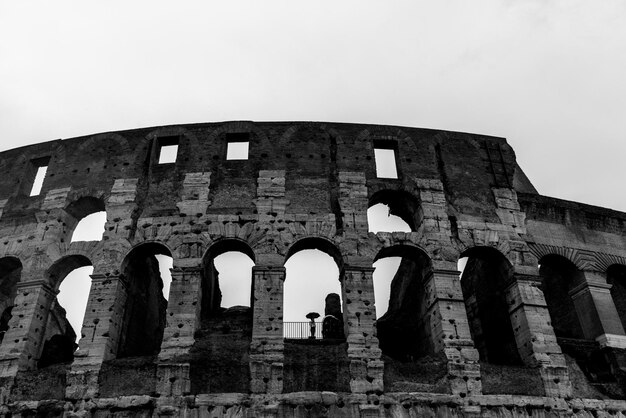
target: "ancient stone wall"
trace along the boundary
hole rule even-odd
[[[626,315],[626,214],[539,195],[517,164],[513,150],[502,138],[442,131],[386,126],[303,122],[264,123],[228,122],[140,129],[53,141],[0,153],[0,395],[2,414],[18,416],[193,416],[240,417],[579,416],[621,416],[626,410],[626,335],[622,320]],[[306,248],[323,251],[335,260],[340,272],[344,338],[309,341],[286,340],[283,335],[283,295],[286,259]],[[215,258],[228,251],[241,251],[253,261],[251,307],[223,309]],[[95,268],[78,348],[74,348],[72,331],[56,298],[60,284],[71,270],[88,264]],[[382,318],[376,318],[372,263],[387,256],[403,258],[391,285],[390,309]],[[411,232],[368,232],[367,208],[382,202],[410,226]],[[102,209],[108,216],[101,241],[70,241],[79,220]],[[167,302],[161,295],[162,279],[155,258],[159,254],[173,257],[172,281]],[[392,153],[396,175],[383,177],[377,173],[376,149]],[[228,159],[230,146],[248,144],[248,158]],[[48,169],[40,192],[30,195],[36,173],[44,165]],[[178,146],[174,162],[160,163],[161,151],[172,145]]]

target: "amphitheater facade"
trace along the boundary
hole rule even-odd
[[[623,416],[626,411],[626,213],[540,195],[517,164],[514,151],[502,137],[390,126],[308,122],[262,123],[239,121],[136,129],[47,142],[0,153],[0,409],[5,416],[366,417],[466,416],[471,417]],[[284,337],[282,312],[286,259],[305,249],[317,249],[333,257],[340,271],[343,335],[333,338],[295,340]],[[250,308],[223,309],[214,258],[228,251],[240,251],[253,259]],[[89,265],[94,269],[79,345],[56,297],[61,282],[75,268]],[[372,263],[387,256],[403,258],[391,285],[389,310],[376,319]],[[410,226],[411,232],[368,232],[367,208],[383,202]],[[101,241],[70,241],[75,227],[86,215],[105,210],[108,216]],[[161,295],[162,282],[155,256],[161,254],[173,257],[172,280],[168,301]],[[392,156],[392,177],[377,174],[377,150]],[[38,169],[48,167],[41,190],[30,196]],[[247,158],[229,159],[229,147],[247,146]],[[174,146],[177,151],[173,162],[159,162],[163,149]],[[458,260],[467,262],[461,276]]]

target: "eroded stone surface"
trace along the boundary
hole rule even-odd
[[[626,339],[622,318],[626,317],[626,213],[540,196],[516,163],[514,152],[503,138],[391,126],[301,122],[259,123],[241,121],[141,129],[49,142],[0,153],[0,331],[0,395],[3,414],[66,416],[331,416],[335,417],[474,416],[620,416],[626,408]],[[339,266],[342,302],[343,336],[313,344],[286,342],[283,337],[283,287],[286,259],[302,249],[318,249],[330,255]],[[85,265],[95,266],[78,350],[67,358],[65,339],[73,338],[55,295],[68,272]],[[253,260],[251,307],[224,311],[214,258],[228,251],[241,251]],[[376,318],[372,263],[383,257],[404,258],[391,284],[390,309],[382,318]],[[367,208],[381,202],[410,226],[411,232],[368,232]],[[103,208],[108,213],[103,239],[96,242],[69,242],[80,218]],[[394,150],[398,179],[376,177],[375,148]],[[160,294],[162,283],[154,256],[160,254],[173,257],[172,282],[167,303]],[[227,160],[226,147],[229,142],[249,141],[248,160]],[[36,167],[44,163],[49,167],[40,195],[29,196]],[[158,164],[159,147],[178,143],[176,163]],[[456,263],[468,258],[462,277]]]

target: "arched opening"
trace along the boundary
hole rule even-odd
[[[17,290],[17,284],[19,281],[21,276],[22,266],[20,260],[14,257],[4,257],[0,259],[0,343],[3,341],[5,333],[9,330],[9,322],[12,316],[12,311]]]
[[[552,326],[556,336],[562,338],[584,339],[584,332],[570,294],[570,292],[576,285],[584,280],[581,273],[572,262],[561,256],[555,255],[546,255],[539,262],[539,273],[542,279],[542,290],[544,294],[551,319]]]
[[[611,285],[611,295],[621,321],[624,328],[626,329],[626,265],[614,264],[607,269],[607,283]]]
[[[339,279],[339,271],[341,260],[341,255],[333,245],[323,239],[312,238],[299,241],[293,245],[288,254],[285,264],[286,274],[283,297],[283,322],[300,322],[309,323],[308,313],[319,313],[319,323],[324,316],[326,297],[330,294],[341,295],[341,285]],[[307,333],[301,337],[285,335],[287,337],[306,338],[310,335],[307,327]]]
[[[227,308],[238,306],[251,308],[252,276],[252,268],[255,262],[254,254],[251,248],[242,241],[231,239],[219,241],[211,246],[203,258],[202,279],[202,302],[201,317],[203,321],[219,314]]]
[[[72,203],[66,208],[66,212],[73,217],[72,222],[69,222],[72,231],[71,238],[71,242],[80,241],[101,241],[105,228],[107,214],[106,214],[104,202],[100,199],[92,197],[83,197]]]
[[[510,262],[498,251],[492,248],[484,247],[476,247],[464,252],[461,258],[467,258],[461,279],[461,285],[472,338],[482,361],[493,364],[504,365],[523,365],[519,354],[506,300],[505,289],[513,280],[513,271]]]
[[[428,305],[425,300],[426,295],[423,290],[423,281],[431,269],[431,263],[429,257],[420,249],[408,246],[399,245],[383,249],[376,258],[375,264],[377,271],[382,267],[380,263],[387,259],[400,260],[398,270],[393,272],[393,265],[389,266],[386,272],[375,271],[374,282],[375,297],[377,312],[377,334],[383,354],[399,361],[408,362],[433,352],[430,334],[430,325],[426,311]],[[378,315],[386,303],[388,308],[378,317]],[[382,292],[381,288],[386,285],[390,286]]]
[[[370,199],[367,213],[369,232],[397,232],[395,231],[407,232],[416,231],[422,220],[422,214],[420,206],[416,198],[407,192],[391,190],[383,190],[375,193]]]
[[[329,241],[319,238],[307,238],[296,242],[288,251],[285,264],[286,272],[283,297],[283,322],[285,339],[284,354],[284,392],[313,391],[349,391],[349,364],[344,332],[344,318],[342,310],[340,272],[343,266],[343,261],[339,250]]]
[[[245,242],[233,238],[216,241],[208,250],[203,258],[202,269],[201,325],[195,336],[195,342],[192,348],[192,359],[190,363],[191,393],[232,392],[248,392],[250,378],[249,353],[252,336],[252,270],[255,258],[253,251]]]
[[[87,257],[80,255],[71,255],[63,258],[54,263],[47,273],[50,286],[59,292],[55,300],[51,304],[46,323],[44,338],[44,342],[38,364],[39,368],[60,364],[72,363],[74,352],[78,346],[77,341],[81,331],[91,283],[89,275],[93,268],[91,262]]]
[[[147,243],[134,248],[126,257],[122,266],[122,278],[127,282],[127,295],[117,354],[117,358],[148,356],[156,355],[160,350],[166,319],[167,301],[163,294],[163,280],[157,255],[171,257],[171,253],[165,246],[155,243]]]
[[[552,326],[559,345],[566,356],[566,361],[570,362],[572,358],[593,386],[605,394],[613,392],[611,388],[615,383],[615,377],[611,371],[610,358],[595,340],[586,338],[583,326],[572,295],[578,285],[585,281],[583,274],[571,261],[560,255],[551,254],[540,258],[539,263],[539,272],[542,279],[542,288],[550,316]],[[620,273],[620,269],[610,270],[609,276],[616,279]],[[621,289],[617,289],[618,294]]]

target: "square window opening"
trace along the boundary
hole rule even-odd
[[[249,133],[230,133],[226,135],[227,145],[227,151],[226,160],[247,160],[249,153]]]
[[[388,148],[374,148],[376,167],[377,178],[388,178],[397,179],[398,177],[396,162],[396,150]]]
[[[166,137],[158,139],[158,164],[166,164],[175,163],[177,159],[178,149],[179,142],[178,137]]]
[[[33,172],[34,170],[34,175],[30,191],[29,196],[37,196],[41,193],[46,175],[50,158],[48,157],[43,158],[31,161]]]
[[[158,164],[162,164],[175,163],[177,158],[178,148],[178,144],[174,145],[168,145],[160,147],[159,159]]]

